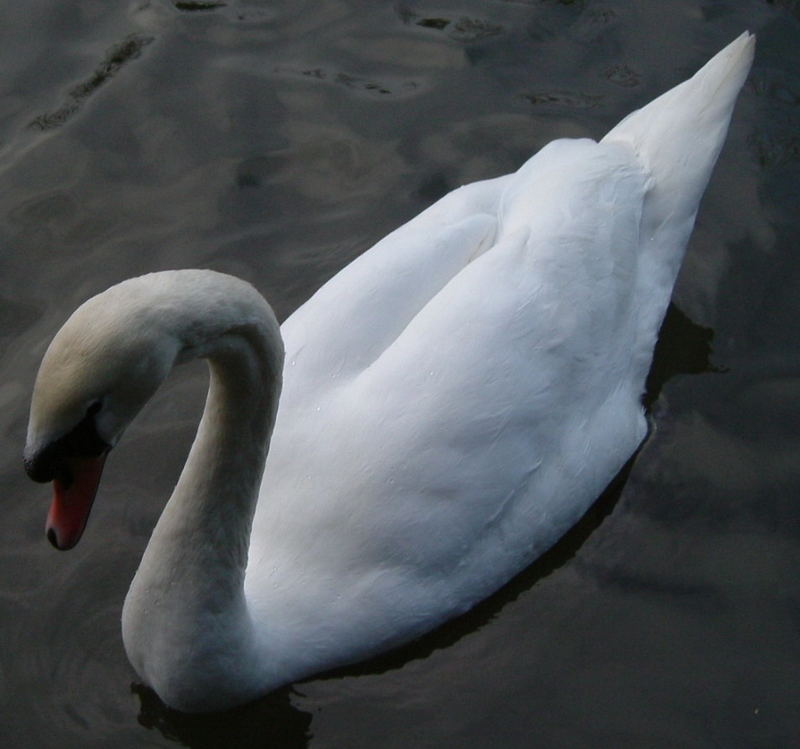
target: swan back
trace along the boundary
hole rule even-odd
[[[647,428],[640,400],[653,349],[702,191],[723,139],[733,104],[732,88],[741,83],[752,55],[752,40],[746,35],[692,84],[723,96],[662,133],[664,149],[680,164],[695,157],[695,129],[711,116],[713,141],[705,146],[701,170],[686,169],[685,184],[669,162],[641,158],[642,149],[656,148],[642,132],[657,113],[631,120],[629,137],[554,142],[511,175],[459,188],[392,234],[329,282],[282,326],[287,353],[284,388],[252,536],[246,589],[256,611],[284,635],[284,648],[299,653],[301,641],[315,640],[314,661],[328,666],[385,648],[388,631],[405,640],[473,604],[551,545],[582,514],[639,445]],[[323,629],[310,614],[312,610],[329,612]],[[308,549],[308,526],[323,529]]]

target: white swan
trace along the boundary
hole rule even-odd
[[[107,452],[175,364],[197,356],[209,359],[210,389],[199,430],[181,477],[158,522],[125,602],[122,638],[137,673],[171,706],[190,711],[221,709],[259,696],[274,687],[408,641],[474,605],[535,559],[580,517],[642,441],[646,428],[640,400],[656,337],[700,200],[724,138],[735,99],[751,65],[755,39],[746,32],[691,78],[619,123],[601,142],[557,140],[532,157],[517,173],[457,189],[376,245],[326,284],[279,329],[269,306],[251,286],[228,276],[200,270],[162,272],[126,281],[87,301],[68,319],[45,354],[33,393],[25,460],[30,477],[56,485],[47,534],[59,549],[73,546],[83,529]]]

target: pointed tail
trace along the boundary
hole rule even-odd
[[[736,98],[749,72],[754,54],[755,36],[746,31],[711,59],[692,77],[626,117],[603,138],[603,142],[624,142],[633,147],[643,165],[653,178],[653,201],[649,207],[654,212],[647,221],[653,229],[662,221],[672,217],[693,220],[699,202],[725,139]]]

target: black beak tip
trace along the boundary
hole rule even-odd
[[[51,527],[46,530],[46,537],[52,546],[59,551],[67,551],[73,548],[79,540],[80,534],[77,537],[65,544],[61,542],[55,529]]]
[[[62,550],[58,543],[57,535],[54,528],[47,528],[46,535],[48,540],[54,548],[59,549],[57,550]]]

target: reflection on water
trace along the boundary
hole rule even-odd
[[[99,3],[34,0],[0,9],[2,92],[0,99],[0,415],[4,509],[0,555],[0,745],[48,747],[231,746],[571,746],[787,746],[798,733],[797,567],[800,562],[797,417],[800,407],[798,216],[800,20],[795,4],[740,0],[639,4],[542,1],[357,3],[353,0]],[[257,284],[283,319],[332,274],[397,225],[460,184],[507,172],[555,136],[598,137],[622,116],[679,80],[746,27],[759,33],[756,66],[740,100],[725,150],[703,204],[648,384],[650,439],[585,518],[544,557],[472,612],[392,654],[288,687],[250,706],[219,716],[185,716],[166,709],[146,687],[134,686],[118,632],[122,601],[148,535],[182,464],[202,406],[205,375],[201,367],[178,373],[149,405],[110,464],[85,540],[70,554],[54,554],[42,536],[47,497],[22,474],[20,457],[32,377],[49,338],[81,300],[123,278],[161,268],[199,266],[235,273]]]
[[[131,691],[140,699],[139,723],[147,729],[157,729],[163,737],[194,749],[216,749],[223,746],[235,747],[239,749],[265,749],[269,747],[292,749],[309,746],[312,715],[290,705],[289,688],[284,688],[273,693],[255,703],[222,713],[203,715],[188,715],[166,707],[151,689],[135,683]]]

